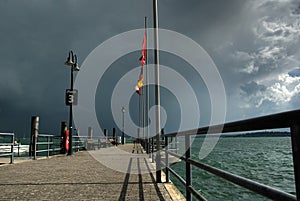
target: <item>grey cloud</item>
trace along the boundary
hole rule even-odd
[[[299,103],[300,97],[300,93],[296,94],[296,95],[292,97],[291,102],[291,108],[293,108],[300,109]]]
[[[292,70],[293,71],[288,72],[289,76],[294,77],[300,77],[300,68],[296,68]]]
[[[255,83],[257,82],[251,81],[253,82],[247,83],[245,84],[240,87],[242,91],[246,93],[246,95],[254,95],[258,92],[262,92],[266,90],[266,86]]]
[[[292,14],[296,15],[300,15],[300,5],[299,1],[295,0],[294,0],[292,4],[292,10],[293,8]]]
[[[293,14],[298,15],[300,14],[300,5],[294,10]]]

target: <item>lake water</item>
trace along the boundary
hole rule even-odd
[[[289,137],[264,137],[234,138],[220,138],[215,148],[206,158],[200,161],[204,163],[227,171],[276,188],[295,195],[294,177],[292,157],[291,141]],[[206,198],[213,201],[226,200],[269,200],[250,191],[238,186],[219,178],[198,168],[192,166],[192,185]],[[198,160],[199,151],[204,138],[196,138],[193,143],[191,148],[192,154],[192,158]],[[182,162],[172,165],[172,168],[185,178],[185,164]],[[180,190],[184,193],[184,186],[171,175],[171,179]],[[179,139],[180,147],[182,147],[183,139]]]

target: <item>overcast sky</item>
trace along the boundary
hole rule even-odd
[[[95,48],[108,39],[118,34],[135,29],[144,27],[144,16],[148,17],[148,26],[152,28],[152,0],[146,0],[60,0],[0,0],[0,95],[0,132],[13,131],[19,136],[29,136],[31,116],[36,115],[40,116],[40,132],[58,134],[60,129],[60,122],[68,120],[68,108],[65,104],[65,89],[69,88],[70,83],[70,68],[64,65],[68,52],[71,48],[79,56],[79,66]],[[177,0],[159,0],[159,27],[172,30],[185,35],[193,40],[203,47],[214,61],[223,81],[226,92],[227,105],[226,121],[236,120],[300,108],[300,40],[300,2],[295,0],[191,0],[187,1]],[[117,61],[99,84],[97,95],[97,103],[96,107],[101,127],[111,129],[115,124],[109,107],[103,106],[107,101],[104,97],[111,98],[110,89],[122,75],[139,65],[140,52],[134,52]],[[162,52],[160,60],[165,65],[171,66],[189,80],[198,97],[207,94],[200,78],[193,75],[192,71],[184,70],[184,61]],[[178,127],[179,119],[176,114],[180,115],[178,103],[168,90],[162,90],[162,105],[165,104],[166,112],[173,110],[167,125],[167,131],[175,131]],[[210,106],[208,97],[204,97],[199,106],[205,111],[201,115],[204,123],[198,123],[204,126],[210,116],[206,106]],[[133,121],[137,121],[137,114],[133,107],[128,105]],[[131,106],[137,102],[133,89]],[[136,41],[139,46],[142,42],[143,35]],[[149,63],[153,63],[151,53],[149,53]],[[137,78],[133,81],[132,90],[138,78],[138,73]],[[122,64],[123,68],[113,67]],[[120,94],[120,96],[128,96],[131,94]]]

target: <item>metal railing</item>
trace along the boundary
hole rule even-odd
[[[155,142],[156,136],[152,137],[147,140],[147,139],[142,140],[141,143],[141,144],[146,151],[149,156],[150,159],[151,157],[152,162],[155,162],[156,148],[156,140]],[[168,146],[168,150],[170,151],[174,151],[175,153],[173,154],[177,154],[178,152],[178,144],[177,137],[169,137],[168,139],[169,141]],[[160,144],[161,149],[165,147],[165,142],[162,140]],[[163,132],[164,128],[163,130],[162,128],[162,134]]]
[[[61,136],[52,135],[48,134],[38,134],[37,139],[36,145],[31,145],[30,151],[30,155],[28,156],[32,156],[34,160],[38,156],[44,156],[48,157],[54,155],[61,154],[61,152],[63,148],[63,140]],[[73,136],[73,145],[72,147],[75,152],[85,149],[85,145],[83,141],[81,136]],[[33,148],[36,147],[36,149]]]
[[[36,144],[37,150],[36,148],[36,153],[47,153],[45,154],[41,154],[42,156],[46,156],[48,157],[52,155],[55,155],[55,153],[60,153],[61,147],[61,138],[62,137],[53,135],[47,134],[38,134],[37,142]]]
[[[25,145],[26,146],[28,146],[28,147],[25,148],[25,151],[23,150],[24,148],[24,145],[23,145],[21,145],[19,143],[15,144],[14,145],[14,154],[18,157],[26,155],[23,153],[26,152],[28,153],[29,151],[29,146],[29,145]],[[22,153],[21,155],[19,154]],[[28,150],[26,149],[28,148]]]
[[[80,150],[84,150],[86,149],[85,146],[84,142],[82,141],[82,137],[78,136],[73,136],[73,141],[72,139],[73,144],[73,148],[75,152],[82,151]]]
[[[14,163],[14,133],[0,133],[0,146],[4,146],[9,148],[10,149],[9,152],[3,151],[5,152],[0,152],[0,157],[5,157],[9,156],[10,158],[10,162],[11,164]]]
[[[186,199],[190,201],[193,195],[199,200],[207,200],[192,186],[191,167],[192,165],[196,167],[204,170],[228,181],[250,190],[265,197],[275,200],[300,200],[300,110],[287,112],[250,119],[206,127],[199,128],[182,132],[172,133],[164,135],[165,139],[165,161],[160,161],[165,164],[166,182],[169,182],[169,176],[171,172],[185,187],[186,195]],[[290,194],[274,188],[228,172],[202,163],[191,159],[190,138],[193,136],[216,134],[222,133],[252,131],[270,129],[278,129],[280,128],[289,128],[291,133],[292,150],[293,158],[294,172],[296,192],[296,196]],[[169,137],[178,137],[180,136],[185,136],[185,155],[181,156],[168,150]],[[185,170],[186,178],[184,179],[169,166],[169,155],[171,155],[179,158],[185,162]]]
[[[73,140],[74,146],[73,144],[73,149],[78,150],[94,150],[102,148],[111,146],[111,144],[108,139],[105,138],[107,137],[99,137],[81,136],[74,136],[72,137],[76,139],[75,143]]]
[[[30,145],[29,152],[29,156],[34,158],[35,159],[39,156],[47,157],[58,154],[63,154],[65,153],[64,148],[64,142],[63,138],[64,137],[47,134],[38,134],[37,136],[36,145],[34,140],[31,142],[34,143]],[[111,146],[111,144],[105,137],[101,137],[79,136],[71,136],[73,137],[72,144],[73,144],[72,148],[75,152],[83,150],[88,150],[99,149],[102,147],[107,147]]]

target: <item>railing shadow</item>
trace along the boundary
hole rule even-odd
[[[128,166],[126,175],[124,180],[123,185],[120,196],[118,200],[121,201],[125,200],[126,196],[126,194],[128,186],[130,176],[130,172],[132,164],[132,159],[131,157],[128,165]]]
[[[144,158],[145,164],[147,168],[147,170],[148,170],[152,181],[154,185],[155,189],[160,201],[166,200],[163,198],[163,197],[157,184],[153,174],[152,173],[147,160]]]
[[[145,200],[144,189],[144,184],[153,184],[159,200],[162,201],[164,201],[165,200],[156,182],[153,174],[152,173],[148,163],[146,159],[144,158],[145,165],[149,174],[151,178],[151,182],[147,181],[143,181],[143,176],[141,168],[141,164],[143,161],[139,158],[137,158],[138,178],[139,194],[139,200]],[[128,188],[128,185],[133,183],[134,182],[129,182],[130,176],[130,172],[132,168],[133,164],[133,158],[130,158],[130,160],[128,166],[126,175],[124,180],[122,189],[118,200],[121,201],[122,201],[126,200],[126,196]]]
[[[141,172],[140,164],[140,160],[141,159],[137,158],[138,174],[139,182],[138,180],[139,186],[139,200],[144,200],[144,196],[143,185],[143,180]]]

